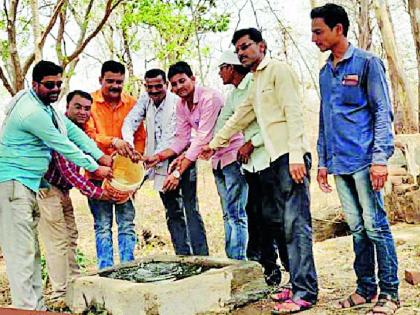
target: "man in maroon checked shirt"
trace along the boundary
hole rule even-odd
[[[94,199],[119,201],[125,195],[115,195],[94,185],[80,173],[79,167],[66,159],[61,155],[54,151],[48,170],[43,179],[48,183],[48,188],[40,189],[37,199],[41,215],[38,227],[45,248],[48,273],[52,287],[51,304],[57,307],[64,306],[64,299],[67,287],[67,281],[79,275],[79,267],[76,260],[76,251],[78,234],[71,200],[69,194],[70,188],[76,187],[83,195]],[[80,90],[76,90],[68,94],[66,116],[79,127],[84,130],[84,126],[90,116],[92,101],[90,94]],[[107,155],[110,165],[112,159]]]

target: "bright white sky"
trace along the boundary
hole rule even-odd
[[[202,43],[211,47],[210,58],[205,62],[211,62],[205,85],[225,90],[217,73],[217,61],[222,51],[233,48],[230,44],[230,40],[235,28],[255,27],[262,26],[264,37],[268,43],[269,51],[273,57],[284,59],[281,35],[276,19],[268,7],[266,0],[253,1],[257,12],[257,20],[253,13],[250,1],[246,0],[233,1],[229,0],[218,0],[218,7],[221,12],[232,12],[229,32],[207,35]],[[303,55],[306,62],[311,69],[316,69],[318,65],[318,48],[311,43],[310,18],[310,0],[270,0],[271,5],[283,24],[288,30],[299,47],[299,52]],[[87,46],[86,53],[81,55],[81,59],[76,69],[76,73],[70,81],[70,90],[77,89],[92,91],[99,88],[98,80],[101,64],[97,59],[104,61],[108,59],[106,55],[108,53],[94,40]],[[405,67],[411,78],[415,78],[416,70],[413,43],[409,29],[409,20],[401,5],[401,0],[390,0],[392,13],[398,22],[394,24],[397,37],[398,46],[404,54],[403,59]],[[289,53],[289,60],[302,80],[312,86],[309,74],[297,50],[288,39]],[[150,53],[143,51],[134,57],[136,75],[143,77],[145,71],[144,58],[150,59]],[[55,57],[53,42],[47,42],[44,51],[44,58],[54,61]],[[198,60],[188,60],[192,65],[198,78]],[[4,95],[3,100],[9,99],[9,95],[2,90],[0,95]],[[240,18],[238,21],[238,11],[246,3],[241,12]],[[149,63],[147,69],[160,65]],[[317,81],[317,71],[313,70],[313,76]],[[354,42],[353,36],[350,31],[350,40]],[[314,91],[309,93],[316,95]],[[337,3],[341,1],[331,1]]]

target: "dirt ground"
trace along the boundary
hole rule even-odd
[[[334,302],[352,292],[355,284],[355,278],[352,266],[353,257],[351,237],[341,237],[314,244],[314,252],[319,280],[320,290],[319,301],[316,307],[301,314],[364,314],[369,308],[360,308],[350,311],[335,311],[332,306]],[[137,257],[155,254],[174,254],[167,229],[162,205],[160,199],[149,183],[146,183],[136,197],[136,226],[140,240],[135,251]],[[397,313],[405,315],[420,314],[420,286],[412,286],[404,281],[404,269],[415,269],[420,270],[420,226],[402,224],[398,224],[392,227],[397,246],[400,269],[402,307]],[[205,162],[200,162],[199,169],[199,195],[200,207],[205,223],[211,255],[224,257],[224,236],[221,212],[218,197],[209,165]],[[92,216],[89,211],[86,199],[76,192],[72,192],[79,233],[79,249],[82,254],[82,262],[86,264],[87,271],[95,270],[95,248]],[[337,196],[333,194],[327,195],[321,193],[314,183],[312,183],[312,212],[315,216],[318,209],[325,207],[338,204]],[[231,312],[236,315],[270,314],[274,303],[266,299]],[[0,306],[4,306],[10,303],[10,299],[5,272],[4,260],[0,259]],[[116,235],[114,225],[114,244],[117,244],[115,237]],[[116,263],[118,261],[116,252]]]

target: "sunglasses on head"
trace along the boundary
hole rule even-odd
[[[43,81],[39,82],[41,84],[47,89],[51,90],[55,88],[53,87],[61,88],[63,82],[61,81],[48,81],[42,82]]]

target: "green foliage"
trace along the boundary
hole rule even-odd
[[[228,29],[230,18],[229,14],[224,13],[222,14],[215,12],[216,8],[215,1],[209,0],[200,1],[190,0],[131,0],[126,3],[124,9],[124,14],[121,21],[121,28],[127,30],[140,25],[150,27],[156,31],[158,36],[153,41],[152,46],[156,53],[156,58],[162,62],[171,63],[179,59],[191,57],[191,53],[196,33],[200,35],[209,32],[222,32]],[[138,36],[137,32],[126,31],[125,34],[133,34],[129,42],[136,43],[134,39]],[[134,50],[138,45],[129,46]],[[141,41],[137,38],[137,42]]]

